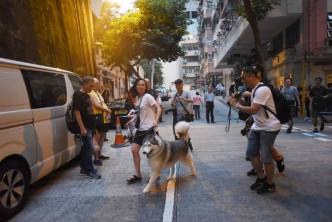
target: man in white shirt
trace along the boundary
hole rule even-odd
[[[246,156],[249,157],[252,164],[257,173],[257,178],[255,183],[249,189],[256,190],[258,194],[268,194],[276,191],[275,185],[273,181],[274,171],[274,166],[272,158],[272,151],[275,139],[280,130],[281,124],[279,120],[270,112],[262,106],[268,106],[272,111],[276,112],[275,106],[271,90],[265,86],[257,87],[261,84],[260,79],[262,78],[254,67],[247,67],[243,69],[241,77],[244,84],[253,89],[251,95],[252,99],[252,103],[250,107],[240,105],[234,98],[230,98],[229,101],[231,105],[243,112],[253,115],[254,123],[248,135],[248,148],[247,146]],[[262,165],[264,163],[266,175],[263,170]],[[254,93],[256,97],[252,97]],[[258,154],[261,153],[261,156]]]

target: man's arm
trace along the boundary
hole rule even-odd
[[[74,112],[76,117],[76,119],[81,130],[81,134],[82,136],[86,136],[87,134],[87,132],[82,121],[82,120],[81,116],[80,111],[75,110]]]
[[[95,96],[90,95],[90,99],[93,106],[97,109],[105,112],[111,114],[111,110],[108,110],[110,109],[104,107],[99,104],[98,103],[94,97]]]

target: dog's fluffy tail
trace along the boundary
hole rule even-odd
[[[191,125],[187,122],[183,121],[179,122],[175,125],[175,133],[178,138],[182,138],[183,139],[186,141],[188,141],[189,137],[188,133],[190,126]]]

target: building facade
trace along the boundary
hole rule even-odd
[[[195,84],[195,80],[199,78],[200,60],[199,42],[197,30],[198,26],[198,20],[197,22],[198,14],[198,9],[199,1],[194,0],[190,0],[190,1],[186,3],[187,13],[189,18],[192,22],[192,24],[188,26],[188,30],[189,34],[184,37],[183,41],[180,42],[180,45],[184,48],[186,53],[184,57],[178,59],[178,78],[183,79],[184,84],[192,85]]]
[[[226,79],[224,77],[223,69],[214,67],[213,56],[214,46],[216,42],[213,37],[214,35],[217,20],[220,7],[219,8],[220,3],[215,0],[201,0],[199,4],[199,9],[198,30],[199,36],[200,56],[201,54],[200,61],[200,77],[206,80],[207,85],[214,87],[220,82],[225,84]]]
[[[276,86],[283,85],[284,79],[290,76],[293,80],[293,85],[302,84],[305,80],[305,85],[312,83],[314,78],[319,76],[323,78],[324,86],[328,81],[332,72],[332,47],[331,42],[332,32],[330,31],[332,27],[329,21],[329,16],[332,11],[332,2],[327,0],[315,1],[282,0],[268,15],[263,21],[259,22],[260,33],[263,46],[265,66],[268,80]],[[238,0],[230,0],[226,1],[220,1],[220,13],[217,25],[219,29],[218,34],[216,39],[218,44],[215,48],[214,63],[215,68],[220,68],[229,66],[233,66],[233,73],[232,78],[239,76],[241,68],[245,66],[251,58],[254,47],[254,40],[251,28],[246,20],[235,13],[235,7],[242,3]],[[305,79],[301,76],[305,72]]]

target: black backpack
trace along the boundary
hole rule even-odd
[[[68,104],[66,112],[65,117],[66,122],[68,131],[74,134],[80,134],[81,132],[80,128],[76,119],[76,118],[73,107],[73,100]]]
[[[266,110],[267,110],[277,117],[277,118],[281,123],[282,124],[287,123],[291,118],[291,114],[290,109],[287,103],[286,99],[282,93],[276,88],[269,84],[262,84],[258,85],[253,94],[253,98],[255,97],[255,93],[256,91],[259,87],[266,86],[271,90],[274,102],[275,103],[276,113],[273,112],[269,107],[265,106],[263,106],[265,109],[265,113],[267,117],[268,118],[269,118],[267,113]]]

